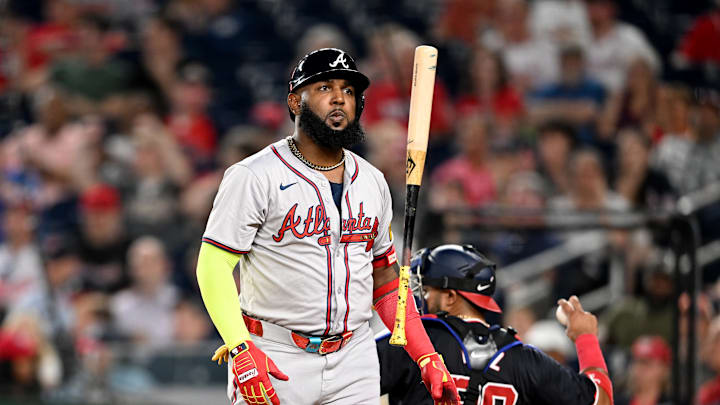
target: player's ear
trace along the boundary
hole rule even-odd
[[[447,290],[443,290],[446,305],[450,306],[454,305],[458,301],[459,297],[456,291],[449,289],[445,289]]]
[[[300,109],[301,111],[300,105],[301,97],[299,94],[293,93],[289,93],[287,97],[287,102],[288,106],[290,109],[296,116],[300,114]]]

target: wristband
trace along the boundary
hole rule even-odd
[[[582,371],[589,368],[598,368],[606,372],[608,370],[596,336],[588,333],[578,336],[575,342],[580,370]]]
[[[249,348],[248,344],[245,342],[243,342],[231,350],[229,351],[231,359],[235,357],[239,354],[244,352],[248,350]]]
[[[399,283],[399,279],[395,277],[395,279],[373,290],[373,301],[377,300],[381,298],[394,290],[397,290]]]
[[[601,351],[597,337],[593,334],[584,334],[577,337],[575,342],[578,358],[579,366],[581,373],[586,375],[595,385],[605,391],[612,404],[613,398],[613,392],[612,383],[608,375],[607,366]],[[596,394],[595,402],[597,405],[598,399],[598,394]]]

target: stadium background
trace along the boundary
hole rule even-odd
[[[291,132],[285,102],[290,66],[309,50],[333,45],[350,51],[372,82],[363,119],[368,141],[357,150],[384,172],[394,196],[396,229],[402,228],[406,123],[413,49],[424,42],[440,48],[430,143],[415,247],[451,242],[475,244],[500,264],[498,297],[505,309],[503,322],[518,329],[522,338],[575,368],[574,350],[552,317],[554,299],[576,293],[600,316],[602,341],[619,398],[654,387],[670,388],[670,357],[667,346],[686,347],[689,337],[688,312],[695,308],[697,376],[692,391],[707,382],[696,403],[717,405],[720,367],[720,243],[720,206],[712,195],[720,180],[720,6],[714,1],[632,0],[477,0],[351,1],[329,0],[0,0],[0,400],[4,403],[149,403],[158,404],[223,403],[226,371],[208,360],[219,341],[201,303],[193,272],[200,239],[222,172],[226,167]],[[622,214],[672,213],[681,197],[710,190],[710,198],[696,215],[700,293],[687,295],[673,277],[675,259],[668,232],[650,227],[624,226]],[[557,226],[561,219],[580,214],[591,220],[619,216],[617,228]],[[641,335],[661,336],[652,342],[630,348]]]

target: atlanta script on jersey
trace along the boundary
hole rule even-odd
[[[229,168],[225,173],[209,218],[203,241],[231,252],[244,254],[239,262],[241,283],[240,303],[243,310],[251,316],[271,322],[289,329],[314,335],[332,335],[354,330],[371,318],[373,280],[373,267],[390,265],[396,261],[389,228],[392,217],[390,192],[382,173],[354,153],[346,151],[342,202],[340,211],[334,203],[329,181],[320,173],[305,166],[291,152],[285,140],[281,140]]]

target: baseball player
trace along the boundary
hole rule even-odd
[[[387,327],[393,327],[397,297],[397,267],[390,226],[392,214],[390,192],[381,172],[347,149],[365,137],[359,123],[369,79],[357,70],[354,60],[344,50],[328,48],[315,51],[302,58],[291,74],[287,104],[295,126],[294,133],[226,170],[205,229],[196,272],[204,303],[225,344],[216,353],[214,360],[229,356],[228,396],[233,404],[354,404],[377,404],[379,400],[379,367],[375,343],[368,323],[373,305]],[[454,404],[460,401],[453,381],[425,332],[415,305],[408,307],[406,352],[418,365],[418,372],[437,403]],[[238,264],[241,288],[239,302],[231,271]]]
[[[444,358],[457,386],[464,404],[471,405],[566,405],[612,405],[612,386],[597,339],[597,319],[591,314],[584,311],[577,297],[559,301],[569,320],[566,333],[575,343],[581,370],[580,374],[574,373],[537,349],[523,344],[516,338],[513,330],[485,323],[485,311],[502,312],[492,297],[495,287],[495,265],[470,245],[444,245],[433,249],[424,249],[417,253],[411,262],[412,282],[417,292],[423,291],[425,306],[432,315],[423,316],[423,322],[434,345]],[[387,337],[381,337],[377,344],[381,368],[381,392],[390,394],[390,404],[432,404],[433,402],[424,390],[418,389],[419,376],[404,352],[390,345]]]

